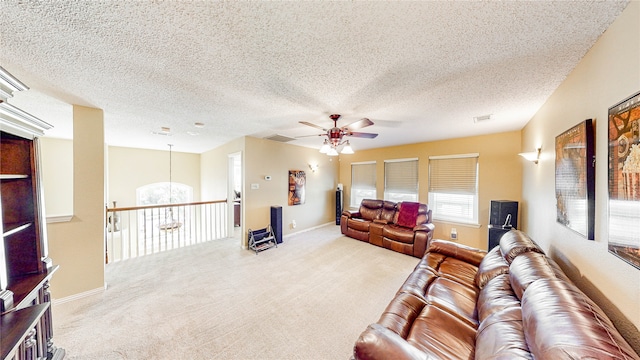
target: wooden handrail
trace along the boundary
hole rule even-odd
[[[210,201],[197,202],[169,204],[155,205],[140,206],[130,207],[110,208],[106,208],[106,212],[114,212],[123,211],[140,210],[147,209],[162,208],[180,206],[204,205],[207,204],[226,203],[227,200],[216,200]]]

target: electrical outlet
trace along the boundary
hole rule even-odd
[[[456,228],[452,228],[451,230],[450,239],[453,240],[457,240],[458,237]]]
[[[292,220],[291,225],[292,228],[295,229],[297,225],[295,220]]]

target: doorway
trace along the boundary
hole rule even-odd
[[[241,152],[228,154],[228,202],[228,221],[229,237],[232,237],[237,240],[241,246],[243,246],[242,237],[244,224],[243,217],[244,210],[243,203],[244,195],[242,191],[243,187],[242,157]]]

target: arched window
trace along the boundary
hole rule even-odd
[[[187,203],[192,202],[193,198],[193,188],[185,184],[164,182],[160,182],[143,186],[136,189],[136,201],[138,206]],[[172,194],[169,196],[170,190]]]

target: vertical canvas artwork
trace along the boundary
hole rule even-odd
[[[608,247],[609,251],[640,270],[640,128],[640,92],[609,108],[608,117],[608,179],[609,201],[609,217],[608,228],[609,232]]]
[[[289,185],[288,204],[289,206],[296,205],[300,205],[305,203],[306,175],[304,171],[298,170],[289,170]]]
[[[594,240],[595,198],[595,160],[593,127],[592,120],[588,119],[557,136],[555,143],[555,170],[556,216],[557,222],[578,233],[590,240]]]

